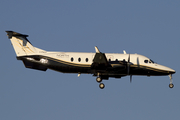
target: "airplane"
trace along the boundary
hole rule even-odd
[[[101,88],[102,90],[105,86],[102,82],[102,80],[107,80],[112,77],[113,78],[119,78],[127,76],[130,76],[130,83],[132,80],[132,76],[134,75],[149,76],[160,76],[169,75],[170,79],[170,81],[169,88],[173,88],[174,86],[172,82],[172,76],[175,72],[175,70],[165,66],[156,63],[152,60],[147,57],[144,56],[139,54],[127,54],[126,51],[123,51],[123,54],[115,53],[102,53],[95,45],[95,53],[75,52],[56,52],[46,51],[39,48],[33,46],[29,40],[27,39],[28,35],[22,34],[12,31],[6,31],[7,33],[8,38],[10,39],[15,51],[17,60],[22,60],[26,68],[28,68],[38,70],[45,71],[49,69],[64,73],[77,73],[78,77],[82,74],[93,74],[93,76],[96,76],[96,80],[99,84],[100,89]]]

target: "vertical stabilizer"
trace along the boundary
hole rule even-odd
[[[14,32],[15,31],[6,31],[7,33],[7,35],[11,41],[11,42],[13,46],[17,56],[31,55],[32,54],[36,53],[36,50],[32,45],[27,38],[29,36],[27,35],[26,35]]]

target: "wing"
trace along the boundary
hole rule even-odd
[[[127,61],[123,60],[124,61],[108,61],[106,57],[105,53],[100,52],[98,48],[96,46],[95,49],[96,53],[94,57],[93,62],[91,65],[92,73],[94,73],[94,76],[101,76],[102,79],[108,79],[110,77],[117,77],[119,78],[123,76],[127,73]]]
[[[96,50],[95,58],[94,56],[93,62],[91,66],[92,69],[99,70],[105,70],[103,71],[108,70],[106,69],[111,67],[111,66],[107,60],[107,59],[104,53],[101,53],[97,47],[95,47],[95,52]]]

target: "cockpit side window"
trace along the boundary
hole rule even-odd
[[[144,63],[148,63],[148,60],[144,60]]]
[[[144,60],[144,63],[150,63],[154,64],[155,62],[150,59],[151,60]]]

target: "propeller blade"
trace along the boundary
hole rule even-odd
[[[139,69],[139,57],[137,57],[137,63]]]
[[[130,53],[129,55],[127,65],[127,73],[129,76],[130,68]]]
[[[129,76],[129,64],[127,67],[127,73]]]
[[[130,84],[132,81],[132,75],[130,75]]]
[[[129,64],[130,61],[130,55],[129,53],[128,62]]]

